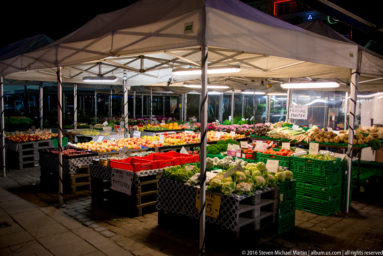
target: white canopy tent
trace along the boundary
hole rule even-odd
[[[240,65],[242,71],[232,74],[209,76],[209,82],[223,81],[227,84],[238,84],[242,87],[248,87],[252,80],[257,77],[276,79],[276,87],[282,81],[293,78],[299,79],[312,78],[338,80],[344,83],[343,89],[347,89],[351,80],[351,113],[355,112],[355,91],[361,71],[372,77],[382,76],[383,72],[382,58],[363,54],[356,45],[327,38],[274,18],[237,0],[142,0],[118,11],[99,15],[77,30],[65,37],[47,46],[32,52],[20,55],[0,62],[0,75],[10,79],[29,80],[58,81],[58,96],[61,97],[61,82],[82,83],[83,76],[96,75],[114,75],[118,77],[117,84],[122,84],[125,71],[127,85],[163,85],[175,86],[192,81],[198,81],[202,84],[201,95],[201,177],[205,177],[207,106],[207,68],[230,65]],[[205,178],[201,179],[200,250],[204,253],[204,227]],[[172,71],[180,68],[201,68],[201,75],[186,77],[173,76]],[[349,153],[352,147],[353,113],[350,119]],[[62,149],[61,140],[61,117],[59,114],[59,148]],[[59,110],[61,107],[61,99],[59,99]],[[237,82],[243,78],[246,82]]]

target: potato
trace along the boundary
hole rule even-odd
[[[329,141],[328,137],[327,139],[326,137],[324,140],[325,143],[328,143]]]

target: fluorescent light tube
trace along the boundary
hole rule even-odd
[[[222,85],[208,85],[207,88],[210,89],[228,89],[229,87],[230,86]],[[184,87],[190,88],[194,88],[198,89],[202,88],[202,85],[192,84],[185,84]]]
[[[95,76],[93,77],[83,77],[83,81],[85,82],[94,83],[110,83],[115,82],[119,79],[115,76]]]
[[[287,83],[281,84],[281,87],[285,89],[313,89],[332,88],[338,88],[339,86],[339,84],[335,82],[313,82],[309,83],[305,82],[307,83]]]
[[[265,92],[257,91],[245,91],[240,93],[243,93],[241,94],[252,95],[265,95]]]
[[[237,67],[228,67],[214,68],[210,68],[207,70],[207,74],[218,74],[231,73],[235,73],[240,71],[240,69],[237,65]],[[172,72],[174,76],[175,75],[200,75],[201,73],[201,69],[178,69],[180,70],[175,70]]]
[[[274,92],[276,93],[267,93],[267,95],[274,96],[287,96],[287,93],[278,93]]]

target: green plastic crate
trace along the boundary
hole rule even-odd
[[[340,196],[331,200],[323,200],[312,197],[297,195],[296,200],[296,209],[302,210],[316,214],[325,216],[329,216],[334,214],[340,211],[341,203]]]
[[[282,156],[271,154],[266,154],[258,152],[257,151],[256,158],[257,162],[262,162],[267,163],[268,158],[269,159],[274,160],[279,160],[279,166],[281,166],[286,167],[290,169],[290,157],[286,156]]]
[[[279,202],[278,211],[279,216],[282,216],[288,214],[292,212],[295,212],[296,205],[296,201],[295,199],[293,200],[288,200]]]
[[[279,190],[279,202],[287,201],[291,200],[295,200],[296,196],[296,180],[291,180],[293,181],[288,181],[282,182],[278,184]]]
[[[220,155],[222,154],[207,154],[206,157],[209,158],[215,158],[216,157],[220,159],[224,158],[225,156]]]
[[[294,178],[296,179],[298,183],[304,183],[325,187],[336,186],[342,184],[342,177],[341,173],[333,175],[325,176],[309,175],[311,174],[299,173],[295,172],[294,174]]]
[[[340,184],[336,186],[328,186],[328,187],[312,185],[313,184],[303,183],[299,182],[297,185],[296,194],[302,196],[306,196],[313,197],[324,200],[330,200],[339,196],[342,191],[342,187],[341,184]]]
[[[54,148],[58,148],[58,140],[57,138],[53,138],[52,141],[52,147]],[[68,144],[68,137],[63,137],[62,140],[62,146],[67,146]]]
[[[278,226],[277,230],[278,234],[280,234],[288,232],[294,229],[295,225],[295,211],[285,215],[280,215],[278,218]]]
[[[303,173],[311,175],[320,176],[327,176],[341,173],[342,169],[342,162],[337,158],[336,160],[330,161],[319,160],[307,158],[297,157],[291,157],[291,169],[294,173]]]

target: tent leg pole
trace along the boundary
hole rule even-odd
[[[266,122],[269,123],[270,121],[270,111],[271,103],[271,99],[270,95],[267,95],[267,99],[266,106],[267,106],[266,111]]]
[[[152,89],[151,87],[150,94],[150,124],[152,124],[153,120],[153,100]]]
[[[5,141],[5,136],[4,109],[4,79],[2,75],[0,78],[0,104],[1,118],[0,116],[1,122],[0,126],[1,142],[1,157],[3,177],[7,177],[6,168]]]
[[[231,101],[231,123],[234,124],[234,99],[235,93],[234,95],[234,90],[232,90]]]
[[[62,105],[62,67],[57,67],[57,98],[58,106],[57,104],[58,122],[58,149],[59,171],[59,203],[60,207],[64,202],[63,201],[63,165],[62,150],[63,152],[62,143],[62,136],[63,138],[62,129],[62,110],[63,112]]]
[[[73,115],[74,125],[74,129],[77,129],[77,115],[78,110],[77,106],[78,100],[78,89],[77,84],[74,84],[73,88],[74,92],[74,101],[73,106],[74,110],[73,113],[74,117]]]
[[[134,91],[133,94],[133,119],[136,119],[136,91]]]
[[[349,104],[348,106],[349,101],[348,96],[349,98],[349,93],[347,92],[345,92],[345,98],[344,113],[344,129],[348,128],[347,127],[347,120],[348,112]]]
[[[185,93],[184,96],[184,120],[183,120],[185,124],[187,121],[187,93]]]
[[[113,116],[112,105],[113,91],[112,86],[110,90],[109,101],[109,117],[112,118]]]
[[[218,120],[222,125],[223,121],[223,98],[224,96],[222,92],[219,96],[219,107],[218,116]]]
[[[40,120],[40,129],[43,129],[43,87],[41,83],[39,90],[39,104]]]
[[[242,118],[244,118],[245,106],[245,96],[246,95],[242,94],[242,105],[241,114]]]
[[[290,89],[288,89],[287,94],[287,101],[286,99],[287,104],[286,111],[286,120],[284,121],[289,122],[290,122],[290,116],[289,118],[290,109],[292,98],[292,90]]]
[[[207,62],[208,50],[206,45],[202,45],[201,54],[202,62],[201,69],[201,82],[202,86],[201,91],[201,102],[200,106],[201,120],[201,127],[200,125],[201,133],[201,143],[200,150],[201,148],[200,159],[200,210],[200,228],[199,243],[200,255],[205,255],[205,223],[206,213],[205,209],[206,187],[206,156],[207,134],[207,121],[208,117],[207,106],[208,97],[207,90]]]
[[[348,147],[347,151],[348,159],[347,185],[347,194],[346,209],[346,213],[349,213],[350,203],[351,178],[352,164],[352,155],[353,155],[352,151],[354,135],[355,115],[356,112],[357,94],[359,78],[359,72],[361,64],[361,51],[358,51],[358,56],[357,69],[353,69],[352,71],[350,89],[349,111],[348,115],[349,119],[348,126]]]
[[[124,97],[124,137],[127,137],[128,133],[128,91],[127,80],[125,78],[125,73],[124,75],[123,83]]]

